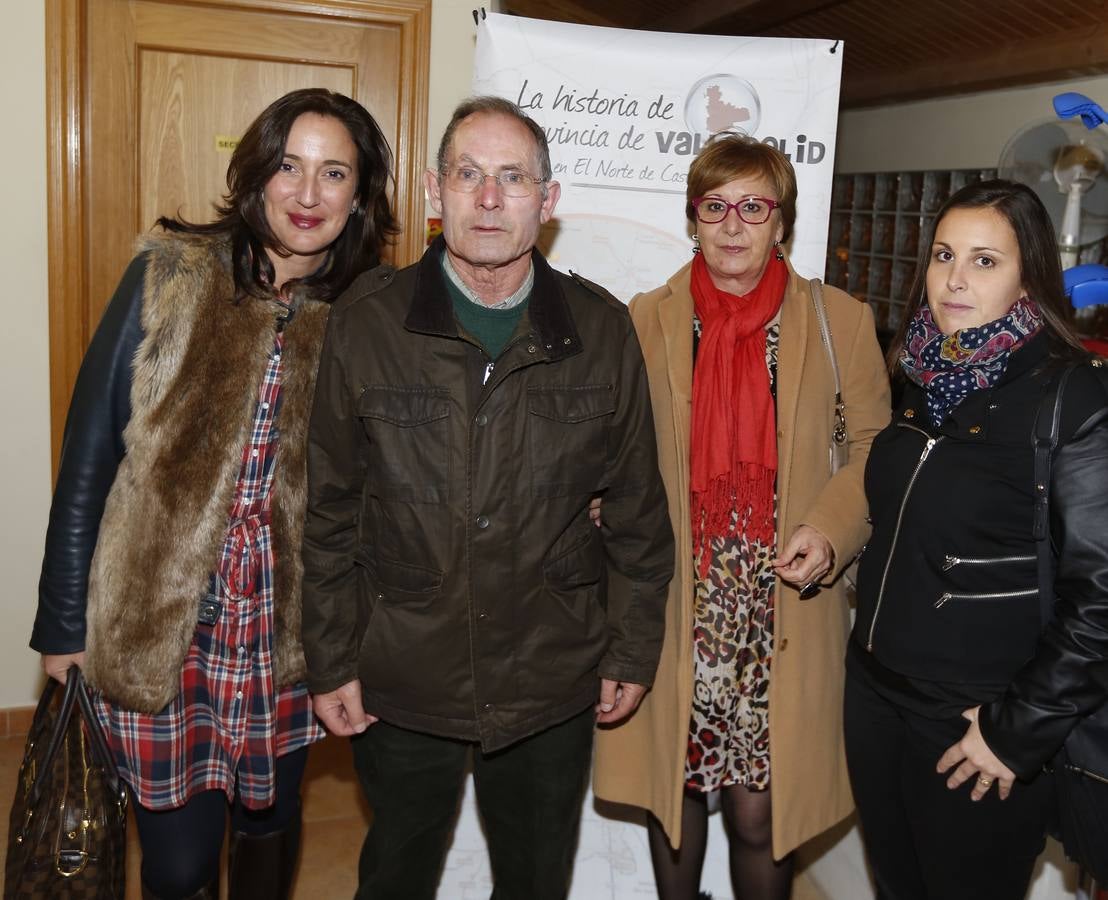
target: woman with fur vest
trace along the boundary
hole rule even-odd
[[[67,419],[58,479],[51,511],[32,644],[49,676],[63,681],[71,664],[80,666],[94,691],[97,710],[134,804],[140,842],[144,898],[215,898],[218,894],[219,859],[228,807],[232,824],[228,879],[231,898],[287,898],[299,842],[300,786],[308,745],[324,735],[312,714],[300,637],[300,543],[306,496],[306,428],[328,305],[360,272],[374,265],[385,241],[396,230],[386,193],[392,154],[370,113],[353,100],[322,89],[290,92],[270,105],[248,129],[230,160],[225,201],[213,222],[202,225],[162,217],[163,235],[145,239],[103,316],[81,367]]]

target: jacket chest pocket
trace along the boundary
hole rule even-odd
[[[386,387],[370,386],[363,391],[357,402],[357,412],[370,444],[367,481],[370,493],[380,499],[422,503],[446,503],[448,498],[449,422],[450,403],[448,389],[427,387]]]
[[[608,436],[615,410],[615,392],[612,384],[600,384],[575,387],[533,387],[528,390],[528,439],[532,473],[532,492],[535,497],[551,497],[593,492],[600,487],[606,465]]]

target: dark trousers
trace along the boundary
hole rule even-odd
[[[881,900],[1023,900],[1036,858],[1042,850],[1052,795],[1051,781],[1042,776],[1029,783],[1016,782],[1008,799],[1000,801],[995,786],[978,802],[970,801],[973,779],[952,791],[946,787],[947,775],[936,772],[936,765],[943,752],[963,736],[969,723],[959,716],[946,720],[927,719],[889,702],[856,674],[847,674],[844,720],[848,766],[866,849]]]
[[[432,900],[435,896],[458,807],[468,755],[473,749],[473,770],[477,802],[487,839],[494,885],[493,900],[561,900],[568,892],[582,805],[590,765],[594,718],[591,707],[573,718],[497,752],[486,754],[469,743],[404,730],[379,721],[353,740],[355,768],[374,816],[360,856],[357,900]]]
[[[265,835],[284,830],[300,813],[300,787],[309,749],[305,747],[276,759],[276,795],[274,805],[261,810],[250,810],[244,807],[238,797],[229,805],[225,793],[220,790],[208,790],[195,795],[182,807],[161,811],[150,810],[137,803],[133,804],[139,840],[142,851],[142,880],[155,895],[166,900],[191,896],[218,876],[221,850],[229,811],[232,830],[253,836]]]

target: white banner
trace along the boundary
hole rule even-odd
[[[794,163],[799,189],[798,218],[789,253],[794,266],[806,275],[824,275],[843,45],[827,40],[725,37],[660,33],[582,26],[492,14],[478,28],[473,93],[494,94],[514,100],[547,131],[554,172],[563,189],[556,216],[542,238],[542,248],[553,265],[595,280],[623,299],[660,285],[690,259],[692,230],[685,216],[685,182],[690,161],[712,133],[727,130],[743,131],[784,151]]]

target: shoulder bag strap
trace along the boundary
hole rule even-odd
[[[1041,624],[1044,628],[1053,615],[1054,594],[1053,589],[1054,562],[1052,556],[1049,530],[1049,498],[1051,485],[1053,453],[1058,445],[1063,395],[1066,384],[1077,363],[1067,367],[1051,383],[1042,396],[1035,420],[1032,438],[1034,453],[1034,495],[1033,535],[1036,540]]]
[[[833,344],[831,332],[823,300],[821,280],[813,277],[809,282],[812,301],[822,341],[827,355],[833,378],[835,393],[834,424],[832,434],[832,443],[830,451],[832,472],[837,471],[847,460],[847,443],[848,433],[842,391],[840,372]]]

